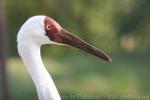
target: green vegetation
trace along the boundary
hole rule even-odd
[[[150,5],[149,7],[150,1],[148,0],[23,0],[25,1],[17,0],[6,0],[5,6],[6,10],[6,18],[8,27],[8,31],[10,40],[11,55],[16,56],[17,52],[16,48],[16,36],[20,27],[29,17],[37,15],[46,15],[51,17],[58,21],[63,27],[72,32],[78,35],[85,40],[89,42],[94,44],[99,47],[104,48],[110,52],[117,52],[121,51],[130,52],[148,52],[150,49],[150,43],[149,39],[150,35],[149,33],[150,29],[150,12],[149,14]],[[55,49],[51,48],[52,50],[62,54],[67,51],[63,50]],[[48,48],[44,51],[49,50]]]
[[[60,23],[62,27],[73,33],[77,35],[88,42],[105,51],[111,56],[113,61],[112,63],[108,63],[98,59],[95,57],[76,49],[70,47],[56,46],[51,46],[47,45],[42,47],[42,54],[46,65],[54,80],[59,91],[62,96],[71,95],[89,95],[93,96],[106,95],[130,95],[134,96],[145,95],[150,95],[150,81],[149,79],[150,75],[149,70],[150,72],[150,38],[150,0],[5,0],[5,10],[7,26],[7,31],[9,38],[9,49],[10,55],[8,58],[8,68],[11,89],[13,100],[37,100],[37,96],[34,85],[24,65],[18,57],[16,42],[16,37],[19,30],[21,26],[29,17],[37,15],[45,15],[49,16],[53,18]],[[106,98],[102,98],[102,100],[106,100]],[[147,98],[142,100],[148,100]]]
[[[125,96],[129,95],[134,96],[145,95],[149,95],[150,91],[149,70],[149,61],[150,57],[148,57],[141,55],[120,55],[116,54],[118,55],[111,55],[114,57],[112,63],[107,63],[98,59],[98,58],[88,55],[78,56],[74,56],[73,59],[71,55],[65,58],[60,58],[54,57],[44,58],[44,62],[52,76],[60,93],[62,96],[81,95],[94,96],[94,95],[98,96],[103,95],[107,96],[114,95],[121,95]],[[14,100],[35,100],[37,99],[36,92],[34,85],[27,71],[25,66],[22,63],[20,59],[16,58],[11,58],[8,63],[9,67],[9,72],[11,80],[13,97]]]

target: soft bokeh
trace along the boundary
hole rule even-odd
[[[146,96],[150,94],[150,79],[149,81],[150,73],[149,74],[150,66],[150,5],[150,0],[5,0],[5,13],[9,47],[9,53],[8,62],[7,66],[11,91],[12,100],[37,100],[36,90],[32,81],[27,71],[25,66],[19,57],[17,52],[16,43],[16,36],[20,27],[29,17],[37,15],[46,15],[51,17],[55,19],[63,27],[69,31],[77,35],[88,42],[101,49],[107,52],[111,56],[113,61],[112,63],[108,63],[86,53],[80,50],[76,49],[72,47],[56,46],[46,45],[42,47],[43,62],[44,62],[52,76],[61,96],[79,95],[96,96],[110,96],[112,95],[125,96],[129,95],[134,96]],[[0,91],[0,97],[2,92]]]

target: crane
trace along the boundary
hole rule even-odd
[[[17,45],[19,54],[27,68],[35,85],[37,91],[38,97],[39,100],[61,100],[61,98],[53,81],[52,78],[45,67],[42,61],[40,50],[40,47],[44,44],[48,44],[65,45],[69,45],[83,50],[100,58],[109,62],[111,62],[112,61],[110,57],[105,53],[103,51],[99,50],[95,47],[85,42],[78,37],[69,32],[60,26],[55,20],[50,17],[43,15],[38,15],[30,18],[22,25],[19,31],[17,36],[17,40],[18,44]]]

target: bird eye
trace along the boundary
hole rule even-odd
[[[51,25],[47,25],[46,28],[49,29],[51,28]]]

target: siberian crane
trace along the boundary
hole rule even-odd
[[[111,62],[112,61],[110,57],[105,53],[103,51],[99,50],[95,47],[85,42],[78,37],[69,32],[63,28],[53,19],[49,17],[42,15],[38,15],[40,16],[34,16],[28,19],[22,26],[18,33],[17,38],[18,46],[17,44],[18,50],[18,51],[31,76],[36,88],[39,100],[61,100],[61,98],[53,81],[50,75],[44,65],[42,61],[40,50],[41,46],[44,44],[49,44],[64,45],[64,44],[72,46],[83,50],[100,58],[109,62]]]

